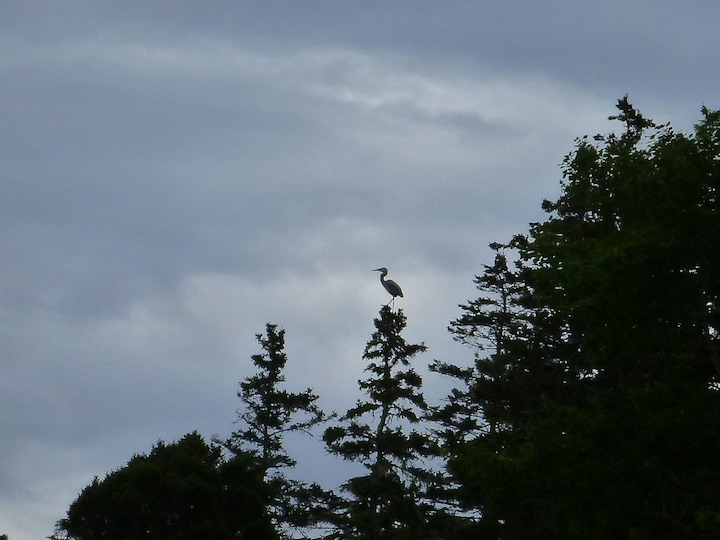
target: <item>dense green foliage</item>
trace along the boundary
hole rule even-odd
[[[97,478],[85,488],[69,508],[67,517],[59,521],[54,539],[93,540],[104,539],[115,540],[164,538],[181,540],[195,538],[226,540],[237,538],[267,540],[277,537],[265,510],[266,495],[260,468],[251,455],[237,455],[229,460],[222,459],[220,447],[207,445],[199,435],[193,433],[172,444],[158,443],[148,455],[136,455],[122,468],[109,474],[102,480]]]
[[[477,347],[476,337],[493,345],[488,354],[481,348],[465,393],[482,409],[485,429],[468,444],[453,447],[449,466],[461,485],[465,503],[482,509],[484,530],[503,538],[716,538],[720,532],[720,469],[717,458],[720,447],[720,406],[718,350],[720,274],[718,191],[720,179],[720,114],[706,110],[692,137],[649,122],[623,98],[616,118],[625,124],[623,135],[581,139],[564,164],[563,196],[543,205],[551,217],[532,226],[528,235],[516,237],[508,246],[495,246],[498,251],[512,250],[518,261],[513,272],[502,265],[504,254],[476,282],[485,296],[464,307],[465,314],[450,326],[457,338]],[[512,287],[506,297],[496,284]]]
[[[273,538],[308,526],[314,539],[629,539],[720,539],[720,254],[720,112],[702,109],[703,118],[690,135],[644,118],[625,98],[617,103],[622,133],[580,139],[564,161],[561,197],[542,203],[548,217],[506,242],[490,244],[496,256],[474,280],[481,296],[460,306],[463,313],[448,328],[454,337],[477,352],[473,363],[434,361],[429,369],[454,381],[455,387],[441,406],[429,407],[422,393],[422,378],[410,363],[426,346],[404,341],[405,315],[384,305],[363,355],[367,377],[358,383],[363,397],[339,419],[321,412],[310,389],[297,394],[284,390],[284,331],[268,323],[265,336],[257,335],[263,353],[251,357],[258,373],[240,383],[240,428],[223,445],[233,457],[223,460],[219,450],[192,434],[174,445],[159,444],[148,456],[135,456],[126,467],[88,485],[58,525],[67,538],[151,538],[217,538],[242,532],[242,538]],[[284,450],[284,436],[336,419],[322,434],[328,452],[362,466],[364,473],[347,480],[338,494],[287,479],[284,472],[296,463]]]

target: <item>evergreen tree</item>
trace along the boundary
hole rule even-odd
[[[248,452],[257,458],[264,478],[271,489],[267,503],[277,527],[303,528],[315,525],[322,513],[320,509],[329,495],[316,484],[308,485],[288,478],[283,470],[296,466],[296,461],[285,451],[284,438],[289,433],[310,433],[313,427],[326,421],[327,417],[317,404],[318,397],[309,388],[302,392],[290,392],[281,387],[285,381],[284,370],[288,360],[285,351],[285,331],[268,322],[265,336],[257,333],[256,338],[263,351],[250,357],[258,372],[241,382],[238,397],[242,400],[244,408],[238,411],[238,419],[241,425],[223,444],[232,452]]]
[[[352,478],[342,487],[349,496],[336,509],[337,533],[332,537],[375,540],[431,538],[436,516],[433,508],[426,498],[426,487],[431,484],[434,475],[426,467],[423,461],[436,455],[437,450],[429,435],[417,430],[428,409],[421,391],[422,378],[410,365],[411,358],[426,350],[424,344],[408,344],[401,334],[407,323],[402,311],[395,312],[385,305],[374,322],[376,328],[364,351],[363,358],[367,363],[368,378],[359,381],[359,387],[366,396],[340,418],[340,425],[325,430],[324,439],[330,452],[340,456],[344,459],[362,464],[368,474]]]
[[[508,407],[508,393],[506,387],[512,377],[512,352],[521,330],[526,323],[527,315],[518,302],[526,291],[518,273],[511,271],[505,251],[511,246],[493,243],[490,247],[496,252],[494,265],[485,265],[485,272],[475,278],[476,287],[485,295],[461,307],[465,313],[450,324],[449,329],[457,341],[476,349],[475,365],[469,368],[461,368],[452,364],[437,361],[431,365],[431,370],[457,379],[464,389],[455,389],[447,404],[436,412],[436,418],[446,425],[446,445],[453,446],[479,433],[489,432],[494,433],[510,423]]]
[[[514,253],[526,240],[518,236],[509,244],[490,244],[496,255],[492,265],[485,265],[483,274],[476,276],[475,283],[482,296],[462,306],[464,314],[450,324],[449,330],[457,340],[476,350],[474,365],[462,367],[450,363],[437,361],[430,366],[431,370],[453,378],[460,387],[453,389],[445,404],[435,409],[433,419],[442,427],[437,431],[446,455],[455,456],[472,446],[476,455],[483,453],[493,456],[501,452],[508,452],[524,440],[528,429],[528,411],[542,406],[545,394],[551,388],[566,385],[566,378],[554,360],[561,345],[562,330],[551,313],[534,305],[532,292],[524,278],[528,270],[520,260],[515,261],[512,269],[508,261],[508,253]],[[444,494],[466,524],[458,529],[459,538],[492,537],[499,535],[500,516],[510,512],[519,521],[525,510],[511,501],[490,501],[484,491],[454,481],[451,475]],[[512,488],[508,478],[494,478],[511,492]],[[478,520],[472,508],[477,510],[482,518]]]
[[[494,243],[490,246],[495,252],[494,264],[484,266],[484,273],[475,277],[475,283],[482,296],[461,307],[465,313],[450,324],[449,330],[458,341],[471,347],[476,351],[474,366],[462,367],[446,362],[435,361],[430,367],[431,371],[453,378],[459,387],[454,388],[443,405],[434,409],[432,419],[442,427],[436,431],[446,454],[451,455],[471,440],[482,440],[489,448],[500,448],[512,430],[518,428],[512,423],[511,412],[515,403],[511,391],[517,376],[513,369],[512,353],[521,330],[526,323],[526,314],[519,304],[519,299],[525,291],[521,278],[509,268],[506,252],[511,246]],[[488,513],[492,511],[475,492],[471,498],[452,478],[447,478],[445,489],[441,494],[447,504],[455,507],[456,516],[465,515],[464,526],[456,526],[456,534],[461,538],[488,534]],[[485,519],[481,524],[475,523],[477,516],[467,511],[473,507],[480,509]]]
[[[644,118],[626,99],[619,100],[616,119],[624,123],[624,133],[580,139],[564,163],[562,194],[558,201],[544,203],[549,219],[531,225],[528,236],[514,239],[524,291],[510,303],[523,322],[514,328],[500,325],[498,304],[481,301],[464,306],[465,314],[450,327],[461,340],[507,330],[505,344],[467,376],[475,404],[481,408],[487,425],[473,440],[455,447],[449,465],[467,501],[481,509],[488,538],[716,538],[720,531],[720,470],[717,466],[717,450],[720,446],[720,367],[718,363],[720,271],[720,221],[718,195],[720,179],[720,113],[703,108],[703,118],[692,135],[681,134]],[[486,279],[479,284],[485,292],[497,286]],[[486,278],[499,273],[486,268]],[[496,438],[501,427],[507,436]]]

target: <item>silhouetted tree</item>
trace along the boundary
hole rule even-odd
[[[270,487],[268,508],[278,529],[286,527],[295,528],[312,527],[320,520],[326,497],[331,496],[315,484],[307,484],[288,478],[284,470],[295,466],[296,462],[286,451],[283,438],[290,433],[310,433],[314,427],[326,421],[327,417],[317,404],[318,396],[309,388],[302,392],[290,392],[281,387],[285,381],[284,370],[288,360],[285,351],[285,331],[272,324],[267,323],[265,336],[257,333],[256,338],[263,351],[250,357],[258,372],[241,382],[238,397],[242,400],[244,407],[238,411],[238,421],[242,426],[222,444],[232,452],[249,452],[258,459],[266,484]]]
[[[487,538],[717,538],[720,533],[720,470],[716,463],[720,443],[720,364],[718,360],[720,296],[720,112],[703,109],[703,119],[689,136],[646,120],[625,98],[619,100],[616,118],[624,123],[624,133],[580,139],[564,163],[561,198],[542,206],[551,215],[544,221],[532,224],[528,236],[518,236],[511,244],[520,265],[517,274],[525,291],[512,299],[510,312],[520,315],[517,328],[502,326],[493,313],[502,313],[497,303],[468,304],[462,317],[451,326],[457,338],[494,335],[505,329],[505,345],[477,363],[467,377],[473,404],[481,408],[486,428],[453,449],[449,465],[466,503],[481,509]],[[486,293],[496,285],[484,279],[478,285]],[[486,269],[486,278],[498,271]]]
[[[513,270],[508,263],[506,252],[512,250],[512,246],[494,243],[490,246],[496,253],[493,265],[485,265],[483,274],[476,276],[475,283],[482,296],[461,307],[465,313],[450,324],[449,330],[457,340],[476,350],[475,363],[467,368],[439,360],[430,365],[431,371],[453,378],[459,386],[454,388],[442,406],[434,408],[431,418],[441,426],[436,431],[445,455],[452,455],[470,441],[482,441],[488,448],[501,449],[517,436],[519,412],[530,397],[527,386],[519,379],[528,380],[526,367],[519,371],[513,359],[527,346],[524,340],[530,320],[529,310],[521,306],[521,301],[528,293],[518,270]],[[456,535],[451,538],[460,538],[492,535],[491,530],[497,532],[495,521],[489,518],[493,510],[476,492],[471,495],[462,486],[448,478],[445,489],[438,496],[455,509],[456,516],[464,516],[455,527]],[[472,508],[479,509],[484,519],[479,523],[477,513],[470,512]]]
[[[435,419],[440,421],[446,429],[440,433],[445,440],[446,447],[451,447],[481,433],[495,433],[510,423],[510,401],[506,387],[512,384],[514,375],[512,360],[520,334],[528,324],[527,310],[520,305],[519,299],[528,293],[519,275],[509,267],[505,251],[510,245],[491,244],[491,248],[496,252],[494,264],[485,266],[485,272],[475,278],[476,286],[484,295],[462,307],[464,314],[450,324],[449,329],[457,341],[476,349],[475,366],[462,368],[450,363],[436,361],[430,366],[431,370],[456,379],[461,385],[461,389],[455,389],[445,405],[436,410]]]
[[[336,510],[337,531],[334,538],[379,539],[419,539],[433,537],[433,528],[438,517],[434,507],[427,499],[427,487],[435,481],[435,475],[426,467],[425,460],[437,456],[437,447],[427,433],[418,429],[428,409],[421,391],[422,378],[410,365],[411,358],[426,350],[424,344],[407,344],[401,333],[407,323],[402,311],[395,312],[385,305],[374,322],[376,329],[366,347],[363,357],[368,363],[365,370],[370,376],[359,382],[359,386],[366,396],[340,418],[340,424],[325,430],[324,439],[330,452],[350,461],[362,464],[368,474],[351,478],[342,488],[348,496]]]
[[[190,538],[225,540],[240,538],[264,540],[278,537],[265,510],[264,501],[267,488],[263,481],[262,470],[250,454],[238,454],[226,461],[222,456],[222,450],[219,446],[207,445],[197,433],[192,433],[169,445],[159,441],[148,455],[136,455],[123,467],[108,474],[104,479],[95,478],[70,506],[66,517],[58,522],[53,539],[96,540],[154,539],[158,538],[184,540]]]

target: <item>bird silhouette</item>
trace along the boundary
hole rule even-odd
[[[403,293],[401,287],[394,281],[389,279],[385,279],[388,273],[388,268],[382,267],[372,271],[377,271],[381,272],[380,279],[382,284],[388,293],[392,295],[392,300],[387,303],[394,302],[394,298],[398,296],[403,297]]]

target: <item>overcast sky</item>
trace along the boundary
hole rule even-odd
[[[560,162],[579,136],[617,129],[607,118],[625,93],[645,115],[687,132],[700,117],[699,107],[720,108],[720,3],[713,1],[514,1],[117,2],[16,0],[0,3],[0,484],[0,531],[14,540],[45,538],[83,487],[161,439],[170,442],[195,429],[206,437],[228,435],[235,427],[238,382],[253,373],[250,356],[259,351],[253,335],[273,321],[286,329],[289,389],[315,388],[324,409],[344,412],[358,397],[356,381],[363,376],[361,355],[379,309],[389,298],[371,269],[386,265],[406,294],[397,304],[408,316],[407,339],[430,347],[414,361],[421,372],[434,359],[470,363],[472,352],[453,342],[445,327],[461,313],[457,305],[475,297],[472,279],[490,259],[487,243],[506,240],[543,216],[540,201],[559,195]],[[343,481],[344,468],[310,444],[294,445],[301,476],[331,484]],[[445,381],[425,375],[428,398],[435,403],[445,391]]]

